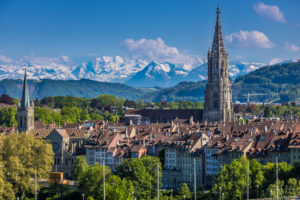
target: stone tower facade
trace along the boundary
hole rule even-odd
[[[29,92],[28,87],[26,73],[26,69],[25,71],[22,96],[21,103],[19,101],[17,112],[18,130],[19,134],[21,132],[27,132],[33,129],[34,127],[34,105],[33,101],[31,102],[30,103],[29,96]]]
[[[230,122],[234,120],[231,85],[229,78],[228,71],[228,55],[226,52],[222,35],[220,20],[220,12],[218,6],[217,11],[217,20],[215,28],[214,38],[213,42],[212,49],[208,51],[208,83],[206,84],[205,95],[205,101],[203,115],[203,121],[213,122],[217,121]]]

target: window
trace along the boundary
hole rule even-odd
[[[218,98],[218,93],[216,91],[213,96],[215,100],[216,99]]]
[[[214,100],[214,109],[216,109],[220,106],[218,104],[218,100]]]

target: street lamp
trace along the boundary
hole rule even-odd
[[[224,200],[224,193],[222,193],[222,200]]]
[[[171,200],[172,200],[173,189],[171,189]]]
[[[134,191],[132,191],[132,196],[133,200],[135,199],[134,196]]]
[[[184,200],[185,200],[186,196],[187,195],[182,196],[184,197]]]
[[[257,186],[257,199],[259,195],[259,193],[258,188],[259,190],[259,185],[257,183],[256,188]]]
[[[221,187],[219,187],[220,195],[220,200],[221,200],[222,196],[221,195]]]
[[[83,200],[84,200],[85,194],[83,192],[82,196]]]

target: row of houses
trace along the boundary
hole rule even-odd
[[[275,162],[276,156],[279,162],[283,161],[292,164],[296,162],[300,162],[300,123],[291,120],[287,121],[265,120],[248,121],[245,125],[237,122],[226,122],[202,123],[194,122],[193,117],[189,119],[175,119],[170,122],[166,123],[132,124],[134,123],[114,123],[102,121],[86,121],[80,124],[65,124],[64,127],[58,127],[54,125],[46,125],[41,122],[34,122],[35,128],[30,131],[35,137],[47,139],[52,145],[55,156],[54,159],[53,171],[60,171],[64,172],[65,178],[72,178],[72,171],[76,156],[85,155],[88,164],[98,163],[107,165],[113,170],[126,159],[133,158],[140,158],[145,155],[156,156],[161,158],[163,169],[163,175],[162,182],[164,188],[178,188],[182,183],[186,183],[192,188],[195,180],[197,185],[211,186],[215,176],[223,166],[242,156],[246,156],[251,159],[257,159],[260,163],[265,164],[269,162]]]
[[[121,124],[116,124],[104,123],[100,130],[89,136],[84,145],[88,164],[98,163],[103,164],[103,162],[114,170],[124,159],[133,158],[139,158],[144,155],[157,156],[161,159],[163,166],[163,187],[168,188],[176,188],[185,183],[192,187],[195,180],[198,185],[204,185],[211,186],[213,183],[213,178],[223,166],[242,156],[246,156],[251,159],[256,158],[260,163],[265,164],[269,162],[274,162],[277,156],[279,163],[283,161],[292,164],[296,162],[300,162],[300,124],[295,121],[252,121],[245,124],[235,123],[195,123],[192,118],[188,120],[176,119],[169,123],[155,123],[143,125]]]

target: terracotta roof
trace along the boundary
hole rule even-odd
[[[36,137],[41,138],[45,138],[54,130],[52,129],[34,129],[29,132],[31,133]]]
[[[85,133],[85,130],[83,129],[68,128],[66,128],[68,129],[65,129],[67,133],[68,136],[74,138],[83,138]]]
[[[56,130],[62,137],[66,138],[70,137],[69,136],[67,133],[66,129],[53,129]]]
[[[41,129],[46,128],[46,124],[45,124],[41,121],[34,121],[34,128],[37,129]]]

